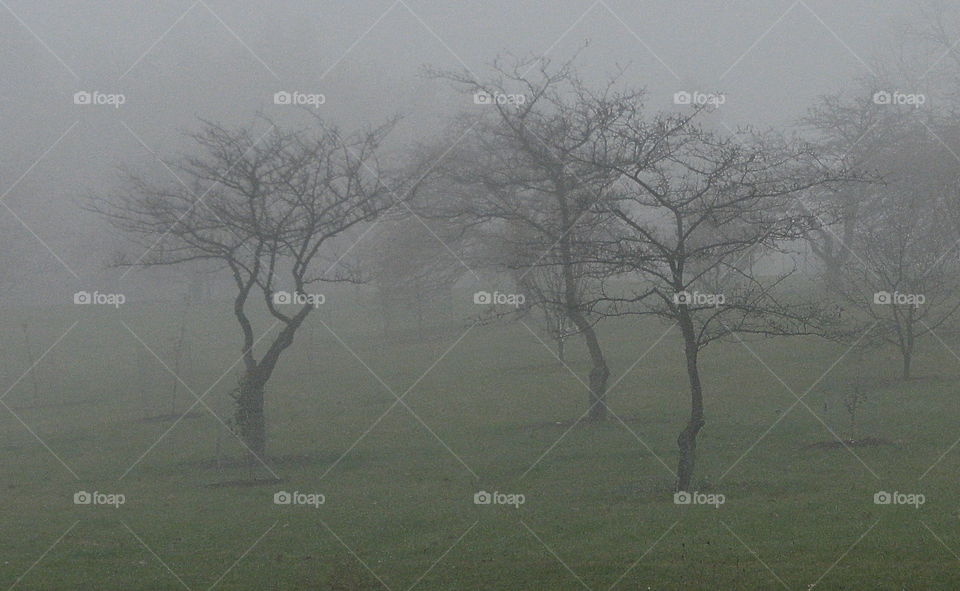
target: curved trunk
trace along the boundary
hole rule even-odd
[[[251,354],[235,398],[236,406],[234,421],[238,435],[251,452],[263,461],[266,452],[267,438],[264,395],[265,387],[273,372],[282,352],[292,344],[294,335],[311,309],[306,305],[281,331],[259,362],[254,362]],[[251,346],[245,353],[250,353]]]
[[[588,413],[587,420],[596,421],[605,419],[607,415],[606,397],[607,381],[610,373],[605,360],[595,329],[580,311],[573,280],[573,273],[571,269],[565,269],[564,274],[570,274],[567,291],[567,314],[578,330],[584,337],[592,363],[592,368],[589,375]]]
[[[593,366],[589,375],[589,407],[587,420],[592,421],[604,420],[607,415],[606,397],[607,381],[610,373],[605,361],[596,333],[592,326],[584,320],[585,329],[581,329],[588,347]]]
[[[704,416],[702,387],[700,381],[698,365],[698,348],[692,320],[686,310],[682,309],[680,313],[680,323],[684,339],[686,364],[691,396],[690,416],[687,424],[677,439],[679,454],[676,488],[677,491],[689,491],[695,467],[696,453],[696,439],[705,422]]]
[[[564,232],[559,242],[564,286],[565,312],[584,337],[592,363],[592,368],[589,375],[589,387],[587,421],[600,421],[605,419],[607,415],[606,397],[607,381],[610,374],[594,327],[584,315],[581,309],[582,304],[578,294],[579,283],[575,271],[571,245],[572,225],[569,212],[565,196],[560,196],[558,200],[562,217],[562,225]]]

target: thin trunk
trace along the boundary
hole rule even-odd
[[[690,417],[686,426],[678,437],[679,456],[677,474],[676,491],[689,491],[695,467],[696,453],[696,439],[705,422],[704,417],[702,388],[699,375],[698,364],[698,349],[695,332],[692,321],[687,310],[682,308],[680,314],[680,323],[684,339],[686,364],[691,396]]]
[[[899,343],[902,359],[902,364],[901,379],[906,380],[911,379],[911,368],[915,342],[914,331],[914,325],[915,321],[913,309],[908,309],[903,318],[902,322],[898,322]]]
[[[844,279],[843,274],[842,266],[840,261],[834,258],[831,258],[824,261],[825,267],[826,284],[829,290],[835,291]]]
[[[567,313],[571,320],[582,334],[585,340],[592,363],[592,368],[589,375],[588,416],[587,421],[600,421],[605,419],[607,415],[606,397],[607,383],[609,372],[596,332],[593,327],[580,311],[578,305],[570,305],[571,302],[578,302],[572,289],[568,289],[567,299],[568,303]],[[565,274],[569,273],[572,277],[572,271],[565,269]]]
[[[179,383],[180,381],[178,377],[181,372],[181,362],[183,358],[183,351],[187,318],[190,302],[188,297],[184,307],[183,315],[179,329],[176,347],[173,372],[174,376],[173,385],[170,401],[170,415],[176,414],[176,406]]]
[[[908,328],[908,345],[907,354],[904,361],[904,372],[903,370],[904,379],[910,379],[912,376],[911,371],[912,361],[915,349],[915,335],[913,330],[914,326],[913,322],[913,312],[911,309],[911,323]]]
[[[575,272],[571,245],[572,235],[572,225],[576,220],[571,221],[565,194],[561,194],[557,197],[561,213],[562,227],[564,231],[559,244],[564,285],[566,311],[567,315],[584,337],[592,363],[592,368],[589,375],[588,421],[601,421],[607,417],[606,394],[609,371],[594,327],[582,313],[578,292],[579,282]]]
[[[424,295],[418,287],[416,295],[416,303],[417,323],[418,339],[423,340],[424,336],[424,318],[423,303]]]
[[[913,357],[912,347],[907,346],[902,349],[902,374],[901,376],[903,380],[909,380],[911,376],[912,357]]]

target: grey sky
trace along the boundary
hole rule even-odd
[[[496,54],[544,53],[562,61],[589,40],[580,61],[587,76],[602,80],[619,64],[628,68],[623,82],[649,88],[651,109],[672,109],[672,94],[680,90],[720,91],[728,96],[720,114],[726,123],[781,124],[795,120],[817,95],[841,89],[853,77],[867,73],[872,54],[897,41],[896,33],[911,17],[913,3],[902,0],[687,0],[630,2],[622,0],[442,2],[417,0],[335,2],[281,1],[266,3],[186,0],[169,2],[44,2],[4,0],[0,4],[0,123],[5,149],[0,152],[0,192],[14,213],[0,207],[0,226],[6,236],[14,236],[30,266],[53,271],[59,281],[75,281],[66,266],[81,276],[99,273],[112,251],[102,223],[78,211],[78,205],[88,194],[110,190],[117,164],[148,165],[151,150],[166,157],[181,145],[179,134],[199,117],[236,123],[248,121],[259,107],[278,119],[290,113],[271,103],[277,90],[323,93],[327,99],[321,111],[345,127],[375,123],[396,112],[406,117],[398,131],[401,138],[423,139],[444,116],[472,106],[468,99],[421,75],[421,67],[467,68],[481,76]],[[119,108],[72,104],[77,90],[124,94],[127,102]]]

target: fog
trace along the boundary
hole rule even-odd
[[[239,2],[217,0],[58,2],[0,1],[0,273],[5,351],[0,400],[12,515],[0,582],[24,589],[197,588],[651,589],[952,589],[957,587],[953,433],[960,327],[958,288],[960,15],[950,2],[903,0],[664,0]],[[113,533],[65,497],[96,490],[120,517]],[[83,557],[84,527],[120,549],[123,558]],[[417,495],[434,495],[435,515],[417,508]],[[164,501],[183,493],[184,515]],[[202,539],[206,527],[227,545]]]
[[[42,294],[102,276],[114,242],[102,224],[77,210],[87,195],[108,190],[119,165],[139,165],[184,147],[180,133],[195,126],[198,118],[233,123],[247,122],[261,108],[277,118],[287,114],[271,102],[274,91],[283,90],[324,93],[323,115],[348,129],[395,113],[404,116],[397,141],[417,139],[436,131],[443,118],[464,108],[464,99],[441,82],[423,77],[422,67],[465,68],[480,74],[497,55],[545,54],[561,62],[580,49],[586,77],[602,81],[619,67],[626,68],[625,80],[649,88],[651,108],[670,106],[674,91],[701,88],[725,92],[723,119],[729,126],[792,124],[816,96],[834,91],[850,78],[870,73],[869,61],[878,48],[898,42],[893,34],[915,10],[912,2],[793,3],[789,2],[647,2],[640,4],[560,2],[547,9],[537,2],[489,2],[477,7],[363,1],[347,3],[278,2],[267,8],[211,2],[6,3],[2,22],[2,131],[7,147],[0,162],[5,203],[16,213],[4,212],[5,236],[26,249],[17,255],[18,301],[38,301]],[[80,108],[71,99],[77,90],[123,93],[127,99],[121,108]]]

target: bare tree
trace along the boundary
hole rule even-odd
[[[843,183],[810,193],[807,199],[823,211],[824,226],[811,235],[812,250],[825,262],[826,286],[846,312],[833,337],[870,345],[894,344],[902,357],[901,377],[910,378],[916,340],[944,325],[955,312],[953,267],[956,257],[948,256],[960,226],[951,223],[957,210],[953,198],[956,173],[957,126],[943,110],[926,104],[897,104],[886,89],[899,87],[880,75],[862,82],[854,98],[845,100],[838,95],[823,98],[805,120],[818,134],[818,144],[825,154],[846,166],[870,173],[871,183]],[[933,22],[942,34],[943,22]]]
[[[608,266],[640,282],[632,294],[609,296],[615,314],[642,314],[662,318],[680,327],[690,394],[690,416],[677,441],[679,449],[676,490],[690,490],[695,465],[697,436],[706,423],[699,360],[700,352],[711,343],[737,334],[792,335],[816,333],[822,317],[814,304],[782,298],[778,290],[791,272],[769,277],[754,272],[750,253],[786,253],[786,246],[817,228],[817,220],[795,201],[802,192],[826,184],[832,179],[808,145],[752,134],[731,137],[704,130],[697,123],[707,108],[694,108],[689,113],[659,116],[647,121],[639,104],[605,107],[629,110],[629,114],[602,132],[602,138],[582,151],[593,166],[619,174],[618,190],[607,193],[598,206],[620,222],[611,248],[598,255]],[[712,274],[714,288],[703,290]]]
[[[888,344],[896,347],[902,359],[901,378],[910,379],[918,340],[945,326],[960,306],[958,298],[960,263],[956,254],[957,238],[955,217],[950,214],[956,210],[954,175],[935,170],[936,151],[930,143],[926,147],[902,137],[897,144],[902,148],[900,165],[889,162],[887,183],[874,188],[874,194],[867,204],[869,213],[860,217],[845,246],[851,253],[842,267],[842,279],[834,285],[834,290],[851,313],[846,316],[841,335],[851,340],[871,328],[864,343]]]
[[[957,98],[957,92],[960,88],[960,56],[956,51],[956,41],[960,26],[960,13],[955,2],[948,0],[920,0],[919,4],[919,19],[905,27],[904,34],[907,47],[898,49],[901,53],[910,52],[897,61],[901,77],[914,78],[920,73],[921,80],[934,88],[937,93],[937,102],[947,104],[955,113],[960,104]]]
[[[464,119],[454,131],[455,137],[467,136],[441,166],[442,173],[464,188],[463,198],[443,207],[439,215],[452,216],[466,225],[484,227],[493,239],[508,243],[509,260],[501,262],[521,272],[515,275],[521,285],[538,269],[549,269],[562,281],[548,305],[559,307],[585,341],[590,358],[588,420],[603,420],[606,416],[606,394],[609,371],[596,327],[601,316],[594,313],[597,300],[581,299],[591,291],[584,288],[592,273],[587,254],[606,219],[592,207],[610,185],[614,174],[578,159],[577,152],[616,117],[618,113],[590,110],[597,102],[575,74],[570,62],[554,68],[546,58],[516,59],[507,65],[495,61],[493,78],[482,82],[465,73],[436,74],[478,98],[479,107],[493,113],[493,121]],[[613,83],[605,91],[612,94]]]
[[[293,343],[295,333],[321,300],[307,290],[320,282],[353,280],[351,275],[325,267],[325,248],[350,228],[369,221],[395,202],[380,179],[379,148],[393,123],[347,137],[318,120],[316,129],[282,130],[273,125],[259,138],[251,128],[231,129],[205,121],[201,131],[190,135],[198,149],[171,168],[177,180],[153,181],[131,173],[121,195],[94,202],[93,208],[134,240],[145,252],[138,260],[121,259],[119,264],[150,267],[188,264],[200,261],[213,261],[230,274],[234,285],[233,311],[242,335],[242,357],[245,370],[239,385],[232,394],[236,404],[235,429],[251,452],[259,457],[266,453],[267,433],[264,406],[265,388],[283,352]],[[258,302],[275,321],[262,336],[254,329],[250,308]],[[276,326],[280,327],[258,359],[254,347]]]
[[[800,122],[812,132],[822,157],[845,169],[865,171],[876,169],[883,154],[891,148],[900,117],[897,110],[874,102],[873,90],[865,86],[853,99],[846,99],[839,94],[822,97]],[[805,198],[820,216],[821,226],[810,233],[807,239],[813,253],[822,264],[827,288],[835,286],[842,276],[842,269],[851,254],[846,244],[852,241],[856,226],[864,212],[873,190],[871,183],[855,182],[825,187],[821,190],[808,192]],[[875,175],[879,181],[881,174],[878,170]]]
[[[540,266],[529,268],[520,263],[514,263],[516,283],[525,295],[527,308],[539,312],[541,319],[541,323],[550,339],[554,342],[557,350],[557,356],[561,364],[566,363],[566,344],[568,339],[577,335],[577,330],[567,313],[565,303],[565,277],[558,267]],[[578,281],[577,294],[578,301],[585,301],[589,296],[585,292],[585,281]],[[577,279],[585,277],[583,272],[579,267],[574,274]]]
[[[422,339],[425,335],[426,312],[430,309],[435,316],[444,304],[451,303],[453,286],[466,270],[456,252],[450,252],[447,248],[459,248],[458,234],[455,229],[442,227],[433,220],[428,230],[424,223],[412,216],[408,216],[381,224],[379,231],[370,241],[364,258],[369,260],[368,271],[372,284],[376,288],[383,315],[384,332],[389,335],[397,309],[406,309],[412,311],[416,318],[418,336]]]

